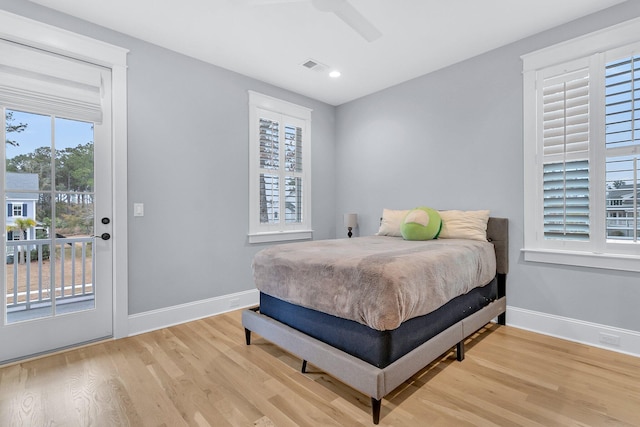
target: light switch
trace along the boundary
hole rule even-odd
[[[134,203],[133,208],[133,216],[136,217],[140,217],[144,216],[144,204],[142,203]]]

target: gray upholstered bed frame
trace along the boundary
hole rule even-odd
[[[245,331],[247,345],[250,344],[251,332],[255,332],[274,344],[303,359],[302,372],[305,372],[307,361],[359,391],[371,397],[373,424],[379,423],[381,399],[413,375],[454,346],[457,348],[457,360],[462,361],[464,357],[464,340],[498,316],[499,324],[505,324],[506,300],[506,275],[508,271],[508,219],[491,217],[488,222],[487,237],[495,246],[497,265],[498,298],[487,306],[448,328],[386,367],[381,369],[259,313],[257,308],[245,310],[242,314],[242,320]]]

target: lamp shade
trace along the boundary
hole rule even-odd
[[[344,214],[344,226],[348,228],[348,227],[355,228],[357,227],[357,214],[355,213],[346,213],[348,214]]]

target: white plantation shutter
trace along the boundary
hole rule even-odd
[[[640,35],[637,31],[640,19],[635,19],[523,55],[523,72],[524,244],[524,260],[528,261],[633,271],[640,272]]]
[[[589,144],[589,77],[588,70],[584,69],[545,80],[543,88],[543,153],[545,157],[558,154],[572,158],[588,157]]]
[[[288,124],[285,128],[285,152],[286,156],[285,158],[286,164],[285,169],[289,172],[302,172],[303,167],[302,156],[302,146],[303,142],[302,137],[302,128]]]
[[[264,224],[276,224],[282,221],[289,223],[302,223],[304,213],[303,191],[303,146],[302,127],[288,124],[286,117],[270,118],[260,117],[259,121],[260,193],[260,222]],[[284,141],[283,145],[279,141]]]
[[[102,74],[107,70],[97,66],[3,40],[0,40],[0,105],[16,110],[45,114],[50,114],[63,118],[98,123],[102,123]]]
[[[273,224],[279,222],[280,200],[280,195],[279,176],[277,173],[280,167],[280,125],[278,121],[261,117],[259,120],[259,161],[261,173],[260,174],[260,222],[263,224]]]
[[[250,243],[280,240],[287,240],[311,237],[310,195],[307,190],[310,186],[310,109],[296,105],[250,91],[250,183]]]
[[[263,169],[269,169],[278,170],[280,166],[279,161],[279,122],[261,117],[259,129],[260,135],[260,167]]]
[[[303,223],[303,216],[307,214],[303,209],[303,174],[304,170],[303,163],[303,147],[302,127],[288,124],[286,125],[284,134],[285,140],[284,150],[285,156],[284,176],[285,186],[285,204],[284,208],[285,214],[285,221],[288,223]]]
[[[544,229],[545,238],[553,239],[554,238],[584,240],[589,239],[589,174],[588,161],[571,161],[573,162],[545,164],[543,169]]]
[[[589,235],[589,72],[588,68],[581,68],[543,79],[541,91],[541,113],[543,170],[543,225],[545,239],[589,240]]]

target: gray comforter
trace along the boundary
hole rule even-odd
[[[253,267],[255,284],[260,291],[288,302],[359,322],[377,330],[394,330],[405,320],[432,312],[451,299],[490,282],[496,274],[496,264],[493,244],[474,240],[444,239],[425,241],[407,241],[397,237],[370,236],[348,239],[326,240],[277,245],[262,250],[254,256]]]

